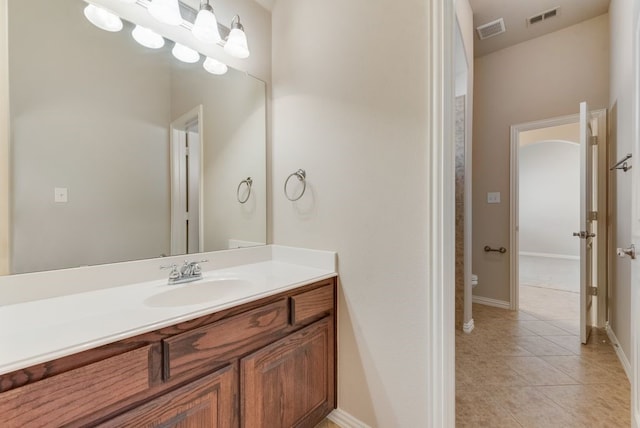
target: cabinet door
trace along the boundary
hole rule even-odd
[[[270,427],[314,426],[335,407],[334,346],[333,317],[327,317],[260,350],[241,360],[241,425],[248,428]]]
[[[99,427],[157,427],[196,428],[229,428],[237,426],[236,408],[234,408],[235,394],[234,369],[232,365],[166,394],[108,421],[104,423]]]

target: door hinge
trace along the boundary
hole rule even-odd
[[[598,288],[594,286],[592,287],[588,287],[587,292],[588,295],[593,296],[598,296]]]
[[[598,212],[596,211],[590,211],[588,217],[590,221],[597,221],[598,219]]]
[[[598,143],[598,136],[591,136],[590,139],[591,145],[597,145]]]
[[[190,154],[190,150],[189,146],[185,146],[185,156],[187,156],[187,158]]]

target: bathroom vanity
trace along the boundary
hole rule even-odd
[[[77,316],[77,322],[86,324],[67,336],[56,318],[48,325],[23,327],[25,350],[13,352],[5,346],[20,347],[20,325],[14,335],[1,334],[0,369],[0,413],[3,427],[72,426],[293,427],[315,427],[336,405],[336,274],[329,269],[319,269],[273,258],[269,260],[205,272],[203,279],[195,283],[169,287],[163,280],[99,290],[0,307],[0,321],[6,321],[15,307],[22,305],[21,312],[53,304],[64,310],[63,300],[70,300],[72,305],[87,307],[89,301],[108,306],[114,298],[129,300],[106,316],[126,316],[129,307],[140,312],[105,328],[113,330],[104,336],[98,324],[110,323],[101,316],[59,314],[61,318]],[[94,342],[87,342],[79,336],[94,323]],[[31,343],[39,333],[47,332],[59,342],[54,346],[46,336],[39,337],[43,344]],[[12,371],[6,369],[40,361]],[[145,316],[156,321],[140,324]],[[46,355],[36,355],[38,345]],[[49,360],[47,356],[68,354]]]

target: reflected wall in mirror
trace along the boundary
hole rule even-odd
[[[225,249],[238,246],[260,244],[266,242],[266,134],[265,83],[231,68],[223,77],[209,74],[202,67],[202,59],[196,64],[181,64],[169,53],[173,43],[167,41],[163,49],[151,50],[138,45],[131,37],[132,24],[126,22],[123,32],[111,33],[95,28],[83,17],[83,0],[9,0],[9,70],[11,137],[11,274],[158,257],[164,255]],[[248,177],[252,178],[252,191],[246,203],[237,201],[238,184]]]

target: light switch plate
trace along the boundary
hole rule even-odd
[[[68,202],[68,189],[66,188],[54,188],[54,201],[57,203],[64,203]]]
[[[501,203],[501,193],[499,192],[488,192],[487,195],[487,203],[492,204],[497,204]]]

